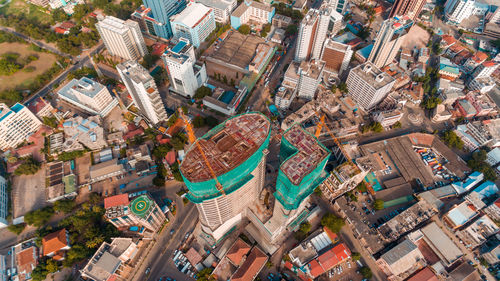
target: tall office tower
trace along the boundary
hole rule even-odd
[[[110,16],[103,17],[101,15],[98,19],[98,23],[96,23],[96,27],[108,51],[111,55],[118,56],[128,60],[138,60],[147,54],[147,48],[138,23],[132,20],[128,20],[124,21],[120,19]]]
[[[315,189],[329,175],[324,170],[331,153],[328,149],[324,146],[312,135],[304,130],[299,124],[295,124],[284,132],[281,142],[279,155],[280,165],[276,184],[275,201],[272,217],[264,223],[251,211],[249,218],[254,227],[246,229],[252,234],[254,228],[261,235],[252,235],[267,252],[271,253],[276,250],[284,237],[282,235],[286,229],[291,230],[300,225],[310,212],[306,207],[309,202],[309,197]]]
[[[339,13],[336,11],[332,11],[330,15],[330,22],[328,27],[328,31],[329,31],[331,36],[333,36],[337,34],[342,28],[343,24],[342,25],[343,16]]]
[[[499,66],[499,64],[493,61],[486,61],[484,62],[478,66],[477,66],[472,75],[474,76],[472,77],[479,78],[490,77],[495,71]]]
[[[396,80],[378,68],[372,62],[367,62],[350,70],[346,83],[349,93],[357,104],[365,111],[369,111],[375,107],[381,100],[385,98],[395,84]]]
[[[343,0],[330,0],[329,3],[329,4],[333,6],[337,12],[343,15],[344,15],[345,12],[347,7],[347,2],[349,1]]]
[[[200,215],[202,230],[212,238],[215,244],[235,227],[246,215],[247,209],[257,201],[264,185],[267,148],[269,143],[271,126],[269,120],[262,113],[249,113],[230,118],[210,131],[189,148],[180,167],[181,174],[189,191],[187,197],[191,202],[195,203]],[[201,146],[205,156],[200,153],[197,145]],[[212,170],[218,180],[213,179]],[[211,167],[210,169],[207,164],[207,160]]]
[[[215,21],[224,24],[228,22],[230,18],[231,12],[236,8],[237,4],[237,0],[197,0],[195,1],[213,9],[214,11]]]
[[[116,67],[121,78],[132,98],[135,104],[143,115],[152,123],[156,124],[167,119],[167,115],[164,104],[161,98],[154,80],[147,70],[135,61],[129,61],[118,65]]]
[[[14,148],[22,142],[27,140],[29,136],[36,132],[41,127],[42,123],[28,108],[21,104],[17,103],[10,108],[5,103],[0,103],[0,149],[5,151],[9,148]]]
[[[410,19],[415,20],[419,15],[422,9],[426,2],[426,0],[396,0],[394,4],[390,13],[389,18],[391,18],[395,16],[402,16],[407,15]]]
[[[172,48],[166,50],[162,57],[165,65],[168,70],[171,86],[171,90],[181,95],[188,97],[194,97],[195,91],[207,81],[206,69],[204,64],[197,64],[194,51],[194,48],[187,39],[181,38],[178,44]]]
[[[325,62],[324,71],[338,77],[346,70],[353,54],[353,52],[350,45],[345,44],[329,39],[328,38],[325,42],[322,55],[321,56],[321,60]]]
[[[385,20],[377,36],[372,50],[368,58],[368,61],[373,62],[375,66],[381,68],[392,62],[396,56],[401,46],[405,39],[407,34],[413,23],[406,15],[401,18],[396,17]]]
[[[7,218],[9,214],[8,207],[9,209],[8,199],[9,201],[8,183],[6,179],[2,176],[0,176],[0,229],[8,226],[8,223]]]
[[[448,0],[445,4],[444,8],[445,18],[448,23],[457,25],[461,23],[465,19],[469,18],[473,13],[475,4],[475,0]]]
[[[58,96],[69,103],[91,114],[99,115],[103,117],[107,116],[116,105],[118,105],[118,101],[116,98],[112,97],[107,88],[101,84],[86,77],[84,77],[79,80],[73,79],[58,91]]]
[[[178,14],[171,17],[170,22],[174,38],[185,38],[189,40],[193,46],[198,47],[210,34],[216,27],[213,9],[198,3],[190,2],[184,10]]]
[[[154,25],[155,32],[157,36],[167,39],[172,38],[173,34],[170,23],[170,17],[181,12],[185,8],[187,3],[186,0],[143,0],[143,2],[146,7],[151,9],[152,17],[156,22]]]
[[[304,60],[315,59],[319,59],[322,51],[323,44],[327,37],[328,28],[330,23],[331,15],[334,10],[332,6],[328,5],[323,5],[319,10],[313,9],[309,10],[307,14],[300,23],[298,35],[298,40],[294,60],[299,62]]]

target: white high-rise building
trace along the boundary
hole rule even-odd
[[[475,78],[479,78],[490,77],[495,71],[499,66],[499,64],[493,61],[486,61],[476,67],[473,73],[473,75]]]
[[[168,118],[164,104],[161,98],[155,82],[153,78],[148,71],[137,62],[135,61],[130,61],[117,65],[117,69],[120,76],[132,98],[135,104],[143,115],[151,122],[155,124],[164,121]]]
[[[89,113],[102,116],[103,117],[107,116],[116,105],[118,105],[118,100],[112,96],[107,88],[101,84],[86,77],[84,77],[79,80],[73,79],[58,91],[58,96],[65,101]]]
[[[361,108],[366,111],[370,111],[372,109],[381,101],[385,98],[395,84],[396,80],[378,68],[372,62],[367,62],[350,70],[347,80],[348,93]]]
[[[0,103],[0,149],[5,151],[10,148],[13,148],[29,138],[29,136],[33,134],[41,127],[42,123],[28,108],[21,104],[17,103],[10,108],[5,103]]]
[[[111,16],[107,16],[104,18],[101,16],[96,24],[96,27],[108,51],[111,55],[118,56],[128,60],[138,60],[148,53],[147,48],[138,23],[129,19],[125,21]]]
[[[8,226],[8,220],[7,222],[8,212],[8,202],[9,198],[8,189],[8,183],[6,179],[4,177],[0,176],[0,229]]]
[[[472,15],[474,11],[475,1],[473,0],[448,0],[445,4],[444,8],[445,18],[448,23],[459,25],[464,19],[468,18]]]
[[[339,13],[336,11],[332,11],[330,15],[329,31],[331,36],[333,36],[335,35],[342,29],[343,25],[342,20],[343,22],[343,16]]]
[[[373,62],[377,67],[381,68],[393,62],[394,59],[399,51],[401,46],[405,39],[408,31],[414,23],[406,16],[399,18],[396,17],[388,19],[383,23],[379,32],[375,40],[373,48],[368,58],[368,61]]]
[[[187,39],[181,38],[178,44],[172,48],[165,51],[165,52],[162,56],[165,65],[168,70],[171,85],[171,90],[186,97],[194,97],[195,91],[207,81],[206,69],[204,64],[196,64],[196,60],[193,46],[189,42]]]
[[[189,39],[190,43],[196,47],[199,47],[201,43],[205,40],[216,27],[213,9],[199,3],[190,2],[183,11],[178,14],[171,17],[170,22],[173,34],[175,38],[184,38]]]
[[[217,22],[222,23],[224,24],[228,22],[230,18],[231,12],[236,8],[237,4],[237,0],[197,0],[195,1],[213,9],[216,23]]]
[[[337,12],[343,15],[346,10],[348,1],[346,0],[330,0],[329,3],[329,4],[333,6]]]
[[[309,10],[307,14],[300,23],[298,34],[298,40],[294,60],[299,62],[304,60],[313,59],[319,59],[322,51],[323,44],[326,39],[331,18],[331,14],[335,11],[333,7],[328,5],[324,5],[319,10],[313,9]]]

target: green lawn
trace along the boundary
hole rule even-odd
[[[28,18],[37,20],[42,23],[49,23],[50,21],[51,15],[49,14],[47,9],[32,4],[28,4],[25,0],[12,0],[9,4],[4,7],[0,8],[0,14],[9,15],[18,15],[22,14],[27,15]]]

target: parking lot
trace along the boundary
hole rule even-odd
[[[347,260],[338,265],[328,272],[328,273],[324,275],[325,280],[330,280],[361,281],[363,278],[361,274],[359,274],[359,270],[360,266],[355,262],[351,260]]]
[[[45,165],[42,165],[41,169],[34,175],[30,175],[14,176],[12,179],[12,188],[13,210],[13,219],[22,216],[28,212],[34,210],[44,207],[46,205],[45,182],[45,178],[46,174]]]

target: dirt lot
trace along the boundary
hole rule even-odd
[[[405,40],[402,45],[402,48],[407,48],[412,49],[416,46],[418,48],[426,47],[427,43],[430,38],[430,36],[428,32],[417,25],[413,25],[410,30]]]
[[[45,165],[42,165],[42,168],[34,175],[14,176],[12,182],[13,187],[12,191],[13,205],[13,218],[16,218],[22,216],[28,212],[43,207],[47,204],[45,200],[46,197],[45,192]]]
[[[30,45],[21,43],[0,43],[0,55],[9,52],[14,52],[20,54],[20,58],[24,58],[30,55],[37,55],[39,59],[28,64],[24,68],[31,66],[36,67],[35,71],[30,73],[23,71],[23,68],[14,74],[9,76],[0,76],[0,91],[3,90],[18,87],[16,86],[27,85],[31,83],[35,77],[41,74],[50,69],[56,60],[56,56],[52,54],[43,52],[37,52],[30,49]]]

